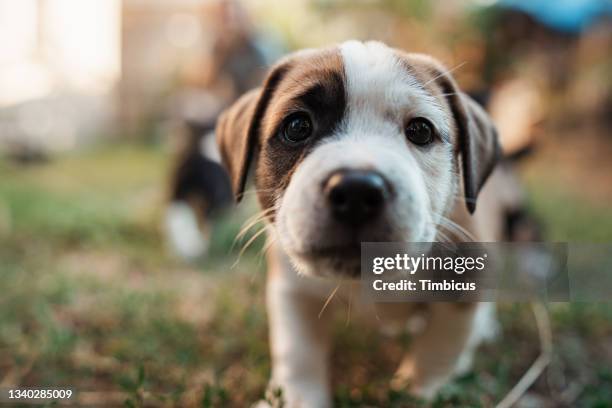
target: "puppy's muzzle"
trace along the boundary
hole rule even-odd
[[[390,190],[387,182],[381,174],[370,170],[338,170],[331,174],[324,183],[323,190],[331,213],[336,221],[344,225],[356,228],[376,219],[383,211],[390,196]]]

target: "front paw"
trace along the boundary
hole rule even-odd
[[[426,385],[421,385],[410,383],[396,379],[391,381],[391,388],[396,391],[406,391],[418,400],[429,401],[433,400],[444,383],[442,382],[434,384],[430,383]]]
[[[278,387],[271,387],[266,390],[264,399],[257,402],[252,405],[252,408],[275,408],[288,407],[283,397],[282,389]]]
[[[432,400],[440,389],[445,383],[445,379],[421,381],[415,375],[411,366],[404,366],[397,371],[392,380],[390,385],[393,390],[400,391],[407,391],[411,394],[419,399],[427,401]]]

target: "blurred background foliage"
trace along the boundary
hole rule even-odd
[[[0,359],[0,386],[69,386],[79,390],[79,402],[111,406],[245,406],[262,397],[270,371],[263,297],[264,281],[263,239],[259,239],[235,262],[243,242],[233,242],[244,221],[257,210],[252,199],[213,221],[212,247],[206,260],[189,265],[169,253],[160,227],[174,159],[185,139],[184,118],[213,116],[243,91],[256,84],[266,65],[288,50],[329,44],[351,38],[381,40],[408,51],[429,53],[451,67],[461,86],[486,102],[508,141],[527,139],[534,151],[517,168],[526,185],[528,205],[542,222],[547,241],[612,242],[612,53],[612,26],[600,9],[594,17],[554,23],[542,18],[555,10],[551,1],[547,12],[520,9],[518,1],[330,0],[173,1],[109,0],[78,2],[67,0],[0,0]],[[612,406],[612,308],[607,304],[552,304],[555,360],[521,402],[524,407],[570,406],[601,407]],[[424,404],[388,387],[394,362],[410,342],[409,336],[397,342],[368,331],[356,320],[347,326],[340,315],[333,358],[335,399],[338,406],[418,406]],[[491,406],[511,388],[539,353],[537,335],[528,305],[500,305],[503,336],[482,349],[473,371],[445,388],[433,406]],[[589,1],[567,0],[560,3],[589,5]]]

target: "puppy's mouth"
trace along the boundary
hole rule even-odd
[[[352,243],[345,245],[336,245],[324,247],[319,247],[310,249],[297,255],[307,258],[321,259],[330,258],[345,259],[360,258],[361,254],[361,247],[360,243]]]

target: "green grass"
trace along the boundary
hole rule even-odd
[[[270,369],[264,301],[264,264],[259,257],[260,241],[232,268],[239,248],[231,248],[234,237],[254,205],[216,221],[211,257],[199,266],[184,265],[166,252],[159,226],[163,208],[168,158],[157,148],[134,145],[104,147],[58,158],[45,165],[19,167],[0,161],[0,370],[0,381],[23,386],[69,386],[111,405],[140,406],[246,406],[263,397]],[[550,402],[558,391],[571,383],[579,384],[574,406],[601,407],[612,405],[612,349],[612,307],[605,304],[551,305],[556,353],[550,371],[530,390],[530,396]],[[343,316],[338,316],[334,356],[334,399],[338,407],[387,406],[425,406],[407,393],[392,391],[388,385],[394,364],[411,342],[407,336],[396,342],[382,337],[356,321],[346,327]],[[538,354],[537,334],[528,305],[502,305],[500,311],[503,333],[499,340],[480,349],[474,371],[445,387],[433,406],[490,406],[506,394]],[[543,219],[549,240],[612,241],[612,210],[582,200],[571,192],[530,181],[530,206]]]
[[[528,191],[529,205],[536,216],[544,222],[546,239],[553,241],[574,243],[579,242],[612,242],[612,206],[608,203],[597,203],[591,202],[580,196],[580,192],[565,188],[561,185],[545,183],[539,180],[533,180],[528,183]]]

